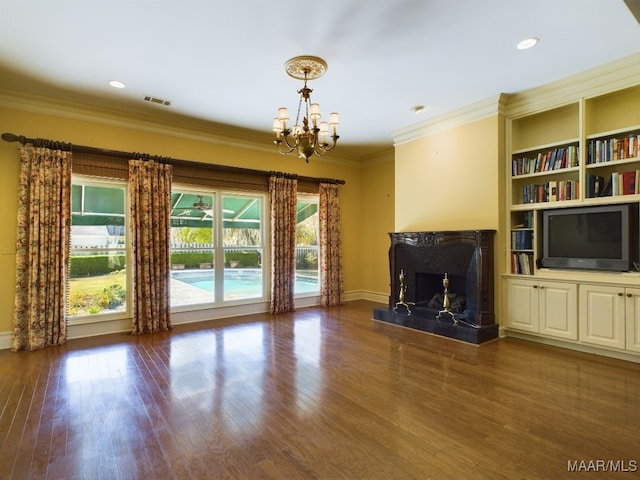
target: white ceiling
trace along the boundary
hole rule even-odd
[[[301,82],[287,76],[282,64],[296,55],[318,55],[328,62],[326,75],[310,83],[313,101],[319,102],[325,115],[332,111],[340,112],[340,142],[346,145],[391,146],[393,132],[500,93],[512,93],[549,82],[640,51],[640,25],[622,0],[326,0],[319,2],[265,0],[0,0],[0,88],[78,99],[88,104],[100,102],[164,116],[168,110],[192,118],[269,133],[277,108],[285,105],[293,115]],[[534,49],[517,51],[516,43],[529,35],[541,38]],[[162,107],[141,100],[146,94],[172,101],[171,107]],[[124,90],[113,89],[106,83],[114,78],[127,84]],[[426,110],[416,115],[410,108],[425,104]],[[38,132],[11,132],[28,135]]]

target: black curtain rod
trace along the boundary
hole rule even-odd
[[[208,167],[223,171],[251,174],[255,175],[270,176],[274,172],[247,168],[213,164],[209,164],[195,161],[175,159],[168,157],[163,157],[140,153],[132,153],[114,150],[104,149],[61,142],[44,139],[34,139],[16,135],[11,133],[2,133],[1,138],[7,142],[18,142],[23,145],[28,144],[60,150],[82,153],[105,155],[126,159],[134,159],[152,160],[161,163],[166,163],[189,166]],[[297,176],[297,180],[320,183],[328,183],[340,185],[345,185],[345,180],[301,176]]]

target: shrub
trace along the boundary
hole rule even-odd
[[[75,255],[70,257],[70,278],[106,274],[123,269],[125,265],[125,255]]]
[[[126,296],[126,292],[123,286],[117,284],[113,284],[105,288],[104,288],[98,300],[99,306],[103,309],[114,309],[121,305],[125,302]]]
[[[212,263],[212,253],[208,252],[175,252],[171,254],[171,264],[181,264],[185,266],[185,268],[198,268],[201,263]]]
[[[229,251],[225,253],[225,266],[230,266],[232,261],[238,267],[259,267],[261,263],[260,253],[256,251],[250,251],[246,252],[240,251]]]

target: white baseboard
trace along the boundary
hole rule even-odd
[[[640,355],[634,353],[621,351],[582,344],[563,341],[514,331],[508,329],[505,336],[534,342],[556,347],[563,348],[580,352],[629,361],[636,363],[640,363]]]
[[[12,332],[0,332],[0,349],[9,349],[11,348],[12,338]]]
[[[346,292],[344,296],[344,301],[366,300],[387,305],[389,300],[389,294],[362,290]]]

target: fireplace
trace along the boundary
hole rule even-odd
[[[375,309],[373,319],[477,344],[497,338],[498,334],[494,311],[493,238],[495,232],[488,230],[467,231],[415,232],[390,233],[391,245],[389,251],[390,273],[390,293],[388,309]]]

